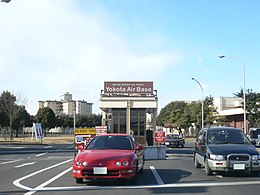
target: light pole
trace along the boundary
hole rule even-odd
[[[202,94],[202,109],[201,107],[202,111],[202,128],[204,128],[204,102],[203,104],[204,100],[203,89],[200,83],[198,82],[200,81],[198,81],[194,78],[191,79],[193,80],[200,86]]]
[[[238,62],[242,64],[243,73],[242,77],[243,75],[243,105],[244,103],[243,108],[244,106],[243,110],[244,108],[244,133],[247,134],[247,130],[246,117],[246,94],[245,79],[245,66],[243,62],[235,58],[227,56],[221,55],[220,54],[219,58],[225,58],[225,57]]]

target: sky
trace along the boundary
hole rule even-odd
[[[73,93],[73,100],[84,100],[93,104],[93,113],[100,114],[99,105],[100,92],[104,87],[104,81],[153,81],[154,89],[158,90],[158,104],[159,110],[172,101],[194,101],[202,99],[202,92],[200,86],[190,78],[195,78],[202,86],[204,96],[221,97],[232,97],[243,88],[243,79],[245,78],[246,89],[250,89],[254,92],[260,92],[260,65],[260,0],[129,0],[11,0],[10,4],[0,2],[0,92],[9,91],[16,95],[26,106],[26,110],[33,116],[38,112],[38,101],[53,100],[60,100],[62,95],[67,92]],[[226,58],[219,59],[218,55],[225,55]]]

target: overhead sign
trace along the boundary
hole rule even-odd
[[[125,81],[121,82],[104,82],[104,94],[153,94],[153,82],[128,82]]]
[[[85,134],[95,135],[96,133],[96,129],[94,128],[76,128],[74,133],[76,134],[74,135],[87,135]]]
[[[43,133],[41,125],[41,123],[33,123],[33,131],[34,129],[36,139],[42,139],[43,137]]]
[[[161,143],[165,142],[166,138],[165,140],[165,132],[163,131],[155,131],[154,134],[154,142],[159,143]]]

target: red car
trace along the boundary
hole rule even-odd
[[[137,176],[138,172],[142,173],[144,166],[143,149],[143,145],[135,146],[134,142],[133,137],[127,134],[105,134],[94,137],[93,139],[84,150],[75,157],[73,165],[73,176],[76,180],[76,183],[82,183],[84,179],[90,180],[97,179],[121,179],[134,180]]]

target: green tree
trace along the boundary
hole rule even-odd
[[[26,111],[24,106],[20,106],[19,109],[18,113],[17,117],[18,116],[14,121],[12,126],[13,130],[14,128],[16,132],[16,137],[18,137],[19,129],[23,128],[24,127],[28,127],[32,126],[33,121],[33,117]]]
[[[44,136],[46,136],[46,130],[52,128],[54,128],[56,125],[56,118],[54,113],[52,109],[48,107],[44,107],[44,108],[39,109],[34,119],[36,123],[41,123],[44,133]]]
[[[260,125],[260,93],[255,92],[254,93],[252,89],[247,89],[246,92],[245,97],[246,95],[246,109],[248,117],[249,122],[251,127],[259,127]],[[237,97],[243,98],[243,89],[240,89],[240,91],[236,93],[233,94]]]
[[[189,128],[192,124],[193,122],[199,128],[201,128],[202,120],[202,107],[201,109],[202,104],[201,101],[193,101],[189,103],[182,101],[174,101],[164,106],[166,107],[162,108],[157,118],[157,125],[161,126],[165,126],[165,124],[170,123],[185,129]],[[220,121],[223,121],[223,117],[220,117],[217,112],[217,110],[214,106],[212,97],[206,97],[204,101],[204,120],[205,126],[210,125],[214,123],[220,123]]]
[[[217,125],[224,125],[226,120],[225,121],[225,117],[223,116],[218,115],[217,108],[215,107],[213,102],[214,100],[212,96],[208,96],[210,97],[206,97],[204,103],[205,120],[205,125],[209,126],[214,124]]]
[[[12,125],[14,121],[18,116],[19,110],[20,108],[16,103],[17,100],[15,95],[7,91],[3,91],[3,92],[0,97],[0,109],[5,116],[6,116],[9,121],[9,134],[11,141],[13,137],[12,129]]]

